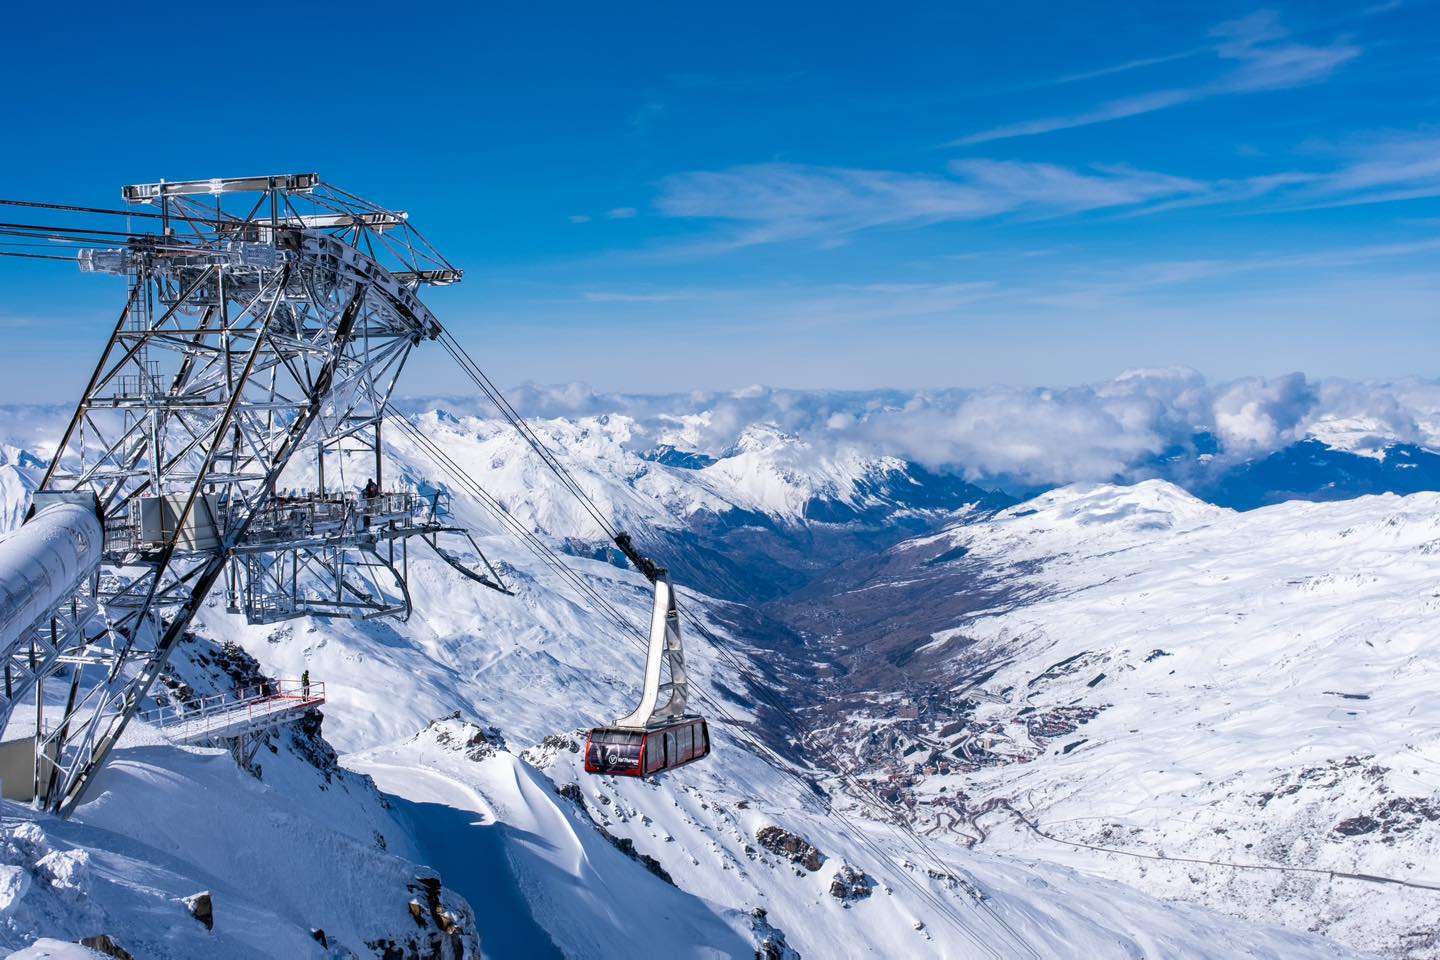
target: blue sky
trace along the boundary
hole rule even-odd
[[[543,12],[493,9],[351,4],[343,14],[316,7],[261,17],[195,4],[138,14],[120,6],[15,9],[0,44],[3,195],[114,206],[123,182],[312,170],[350,191],[411,213],[413,223],[467,273],[465,284],[428,294],[432,306],[502,383],[586,381],[601,389],[655,392],[752,384],[849,388],[1084,383],[1139,367],[1187,365],[1215,378],[1288,372],[1356,378],[1435,374],[1440,322],[1440,7],[1406,1],[1374,4],[1154,4],[1152,13],[1073,4],[552,5]],[[69,400],[79,391],[124,295],[117,282],[46,262],[0,259],[0,399]],[[459,387],[440,356],[418,356],[406,386],[418,394]]]

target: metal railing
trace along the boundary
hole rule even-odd
[[[253,729],[278,723],[287,715],[325,702],[325,682],[305,682],[301,680],[273,680],[227,693],[217,694],[195,700],[169,704],[138,714],[139,718],[160,728],[167,738],[177,743],[202,740],[209,736],[234,736],[230,728]]]
[[[250,541],[282,540],[321,536],[379,523],[410,519],[431,508],[430,502],[416,493],[384,493],[368,498],[361,496],[278,495],[270,500],[256,516],[247,531],[246,539]]]
[[[276,494],[258,511],[247,529],[245,541],[250,543],[301,540],[354,532],[373,525],[418,519],[423,523],[437,523],[442,507],[437,496],[427,497],[411,492],[394,492],[368,498],[358,495]],[[105,549],[112,553],[123,553],[145,546],[159,546],[142,542],[138,513],[132,511],[107,519],[104,527]],[[223,531],[229,522],[227,505],[221,503],[212,506],[214,527]]]

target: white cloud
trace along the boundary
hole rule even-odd
[[[637,216],[637,210],[633,207],[623,206],[611,209],[604,215],[609,219],[628,219]]]
[[[1080,127],[1136,116],[1217,96],[1291,88],[1322,80],[1361,52],[1359,48],[1340,43],[1320,46],[1291,42],[1272,11],[1260,11],[1240,19],[1220,24],[1210,32],[1217,41],[1212,49],[1217,57],[1229,64],[1228,69],[1209,81],[1195,85],[1153,90],[1105,102],[1088,110],[1004,125],[958,138],[951,144],[965,146]],[[1182,58],[1174,55],[1136,62],[1142,66]],[[1129,63],[1111,72],[1132,68]]]
[[[1341,163],[1328,169],[1284,170],[1241,179],[1209,181],[1123,166],[1096,164],[1081,169],[1047,163],[977,159],[952,160],[947,175],[779,163],[736,166],[725,170],[679,173],[661,180],[656,206],[662,216],[722,221],[731,227],[712,247],[720,249],[803,239],[835,242],[865,230],[913,228],[943,222],[976,221],[1000,217],[1049,218],[1105,210],[1124,217],[1152,215],[1194,206],[1237,206],[1254,209],[1257,201],[1269,201],[1269,209],[1305,209],[1440,196],[1440,136],[1373,137],[1340,153]],[[1278,60],[1243,81],[1251,84],[1289,69]]]
[[[1201,190],[1206,185],[1184,178],[1120,168],[1097,168],[1083,172],[1050,164],[968,159],[951,164],[949,177],[918,173],[773,163],[677,174],[662,180],[657,207],[665,216],[724,220],[743,225],[729,240],[732,246],[816,237],[833,238],[866,229],[922,225],[946,221],[969,221],[1013,213],[1035,216],[1055,216],[1137,204]]]
[[[1030,136],[1091,125],[1141,115],[1185,103],[1200,98],[1200,89],[1171,89],[1150,92],[1109,101],[1092,109],[1074,114],[1049,117],[1005,125],[959,138],[948,144],[954,146],[970,146],[999,140]]]
[[[1198,192],[1207,185],[1190,179],[1120,167],[1095,167],[1096,173],[1084,173],[1048,163],[1026,163],[986,160],[959,160],[951,163],[951,170],[980,188],[1010,199],[1017,207],[1027,206],[1045,213],[1065,213],[1141,204],[1151,200]]]
[[[1298,201],[1313,206],[1347,205],[1424,197],[1440,196],[1440,136],[1413,136],[1384,138],[1368,142],[1348,153],[1348,163],[1330,172],[1314,176],[1295,196]]]
[[[1360,54],[1360,49],[1340,42],[1326,47],[1287,42],[1287,33],[1279,24],[1277,15],[1272,11],[1258,11],[1245,17],[1218,25],[1210,33],[1221,40],[1216,49],[1219,56],[1238,64],[1233,70],[1204,89],[1210,94],[1248,92],[1289,88],[1324,79],[1337,68]]]
[[[1211,382],[1188,368],[1133,370],[1095,384],[1058,389],[1002,387],[924,391],[801,391],[754,386],[732,391],[701,391],[671,395],[600,394],[581,384],[548,387],[528,384],[509,392],[512,400],[527,416],[591,416],[618,413],[635,419],[633,446],[639,450],[664,441],[719,457],[732,449],[746,429],[761,423],[804,440],[817,456],[845,448],[901,457],[934,469],[958,470],[974,481],[1018,489],[1081,481],[1135,480],[1160,473],[1159,459],[1175,448],[1189,448],[1197,431],[1209,431],[1219,443],[1221,461],[1259,457],[1336,423],[1357,422],[1386,439],[1440,445],[1440,381],[1371,382],[1307,378],[1301,374]],[[407,402],[491,415],[469,401],[433,400]]]
[[[1148,216],[1191,207],[1249,204],[1253,211],[1314,209],[1398,201],[1440,196],[1440,137],[1429,135],[1392,136],[1373,135],[1355,145],[1333,151],[1341,161],[1329,169],[1279,171],[1241,179],[1214,181],[1172,198],[1126,209],[1121,216]]]

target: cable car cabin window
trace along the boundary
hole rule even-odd
[[[679,751],[679,756],[682,761],[687,761],[693,758],[695,754],[694,745],[694,725],[687,724],[679,732],[679,738],[680,742]]]
[[[591,732],[586,759],[586,766],[591,772],[633,774],[639,765],[642,745],[645,738],[642,733],[622,730],[597,730]]]
[[[650,774],[655,773],[665,766],[664,744],[663,737],[656,735],[648,735],[646,739],[645,758],[645,773]]]

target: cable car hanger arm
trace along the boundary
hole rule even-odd
[[[667,572],[656,565],[653,561],[641,554],[635,546],[629,534],[622,531],[615,534],[612,540],[630,563],[638,570],[653,584]]]

